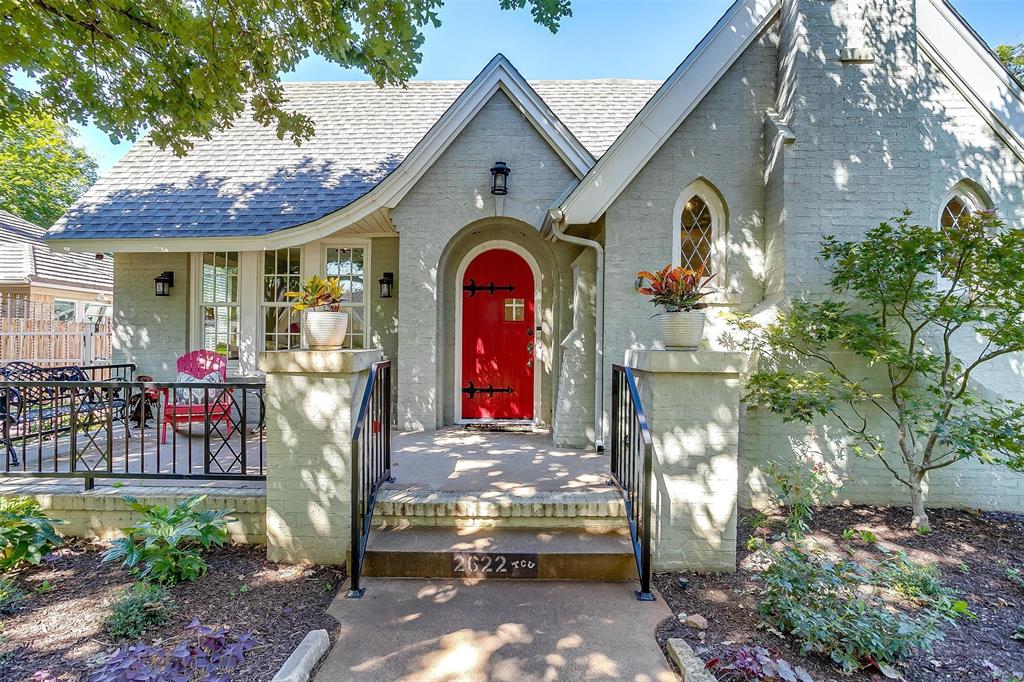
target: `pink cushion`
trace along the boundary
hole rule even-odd
[[[218,373],[221,381],[226,381],[227,358],[221,354],[203,349],[188,352],[177,360],[177,371],[186,373],[196,378],[203,378],[214,372]]]

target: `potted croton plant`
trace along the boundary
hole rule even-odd
[[[310,350],[337,350],[343,347],[347,330],[348,314],[340,308],[345,295],[340,281],[337,277],[325,278],[313,274],[299,292],[287,292],[287,298],[297,299],[292,305],[293,309],[302,313],[303,317],[302,331],[304,344]]]
[[[653,304],[664,308],[664,312],[655,314],[659,321],[662,340],[666,348],[697,348],[702,337],[705,323],[705,316],[703,310],[708,305],[701,300],[712,292],[706,288],[708,284],[715,275],[704,276],[702,271],[696,271],[685,268],[667,265],[658,272],[643,271],[636,274],[641,281],[646,280],[650,284],[639,288],[639,293],[650,296]]]

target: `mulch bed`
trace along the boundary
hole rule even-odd
[[[888,550],[904,551],[915,562],[939,566],[944,584],[966,599],[976,619],[961,619],[959,627],[946,627],[946,636],[931,653],[922,652],[902,667],[908,682],[942,680],[981,682],[992,679],[984,665],[986,659],[1006,670],[1024,671],[1024,642],[1010,638],[1019,624],[1024,623],[1024,591],[1006,579],[1006,568],[1024,568],[1024,515],[943,510],[930,510],[933,532],[925,536],[909,530],[910,509],[853,506],[817,509],[813,522],[812,541],[854,549],[853,559],[862,562],[884,556],[874,546],[842,539],[844,529],[871,530]],[[744,513],[739,520],[737,554],[739,569],[735,574],[658,574],[654,582],[674,613],[699,614],[708,619],[709,627],[703,634],[672,619],[661,624],[657,636],[663,647],[668,637],[684,638],[705,662],[738,644],[759,645],[779,652],[786,660],[805,669],[816,681],[884,679],[876,672],[864,671],[846,677],[824,657],[799,655],[798,645],[758,627],[757,600],[760,588],[745,545],[753,531],[750,513]],[[676,583],[680,575],[689,581],[684,589]]]
[[[325,612],[343,582],[344,574],[331,567],[276,564],[266,561],[264,547],[242,545],[219,548],[203,554],[211,569],[204,578],[170,588],[175,612],[167,623],[146,633],[146,641],[175,641],[194,617],[205,625],[227,627],[236,632],[253,632],[258,644],[231,679],[269,681],[309,630],[325,628],[333,638],[336,621]],[[60,680],[82,680],[101,663],[103,656],[126,642],[111,642],[103,627],[111,599],[134,582],[130,573],[114,564],[99,563],[104,544],[72,539],[42,566],[29,568],[19,575],[20,588],[32,595],[19,603],[16,612],[0,618],[0,681],[30,680],[37,671],[47,671]]]

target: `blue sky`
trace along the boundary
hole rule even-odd
[[[504,53],[527,79],[601,78],[606,77],[665,79],[728,7],[732,0],[572,0],[574,16],[564,21],[561,30],[554,35],[532,22],[527,11],[503,12],[498,9],[498,0],[448,0],[440,13],[442,27],[427,30],[419,79],[471,79],[497,51]],[[1024,0],[953,0],[954,5],[990,45],[1024,41]],[[131,146],[129,142],[113,145],[101,131],[88,127],[80,131],[80,141],[99,163],[101,175]],[[303,62],[295,72],[283,75],[284,80],[320,80],[365,79],[362,73],[343,69],[314,57]]]

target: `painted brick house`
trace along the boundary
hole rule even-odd
[[[379,89],[369,83],[285,83],[288,102],[317,121],[317,136],[299,148],[243,117],[232,130],[202,141],[183,159],[140,142],[50,230],[51,247],[114,254],[115,356],[160,379],[172,379],[176,356],[202,346],[228,354],[234,374],[256,375],[259,352],[299,348],[299,322],[282,295],[311,274],[341,276],[352,295],[348,347],[377,348],[397,363],[394,416],[400,429],[425,430],[481,419],[545,425],[559,445],[591,446],[607,439],[611,362],[621,362],[629,350],[658,348],[653,312],[635,288],[635,272],[670,262],[706,266],[719,273],[706,346],[719,349],[723,311],[761,312],[825,289],[825,274],[814,258],[823,234],[852,238],[909,207],[921,223],[954,219],[963,211],[994,208],[1010,223],[1024,224],[1024,92],[958,14],[943,0],[738,0],[664,82],[616,80],[528,82],[499,54],[470,82],[412,82],[407,89]],[[740,505],[751,502],[763,490],[759,462],[803,448],[831,454],[856,476],[843,494],[858,502],[892,502],[895,482],[875,463],[848,460],[818,434],[753,411],[722,417],[736,430]],[[960,464],[931,477],[930,503],[1024,510],[1024,483],[1018,474]],[[995,394],[1024,399],[1024,358],[1008,357],[978,378]],[[509,167],[507,195],[491,193],[495,163]],[[166,271],[175,275],[170,296],[154,297],[153,278]],[[715,397],[679,394],[680,409]],[[381,280],[394,282],[388,297]]]

